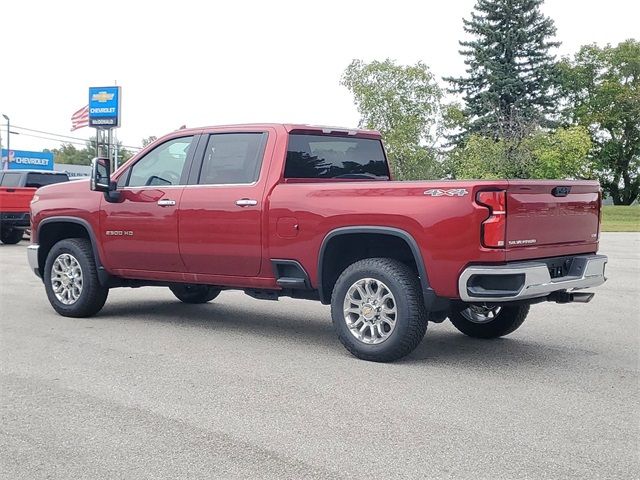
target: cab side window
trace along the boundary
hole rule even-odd
[[[193,136],[178,138],[165,142],[154,149],[139,160],[131,167],[129,172],[125,172],[120,178],[129,177],[126,186],[133,187],[178,185],[183,184],[182,178],[187,156],[193,140]]]
[[[256,133],[234,133],[212,134],[209,138],[205,153],[198,183],[202,185],[249,184],[258,180],[268,133],[258,132]]]

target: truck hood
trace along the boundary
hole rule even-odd
[[[63,182],[44,186],[39,188],[36,193],[40,196],[53,194],[54,195],[64,194],[66,192],[76,192],[83,191],[90,192],[89,183],[89,178],[83,179],[71,180],[68,182]]]
[[[37,222],[44,216],[48,217],[53,216],[72,216],[85,217],[99,210],[101,200],[103,195],[101,192],[91,191],[89,187],[89,179],[81,179],[73,181],[66,182],[45,186],[38,189],[30,206],[31,214],[32,218]]]

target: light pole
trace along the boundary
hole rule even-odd
[[[7,170],[9,168],[10,156],[10,119],[6,114],[2,114],[4,118],[7,122],[7,161],[6,166]]]

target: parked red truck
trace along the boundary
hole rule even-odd
[[[17,244],[23,237],[24,231],[29,228],[30,223],[29,216],[30,203],[37,189],[44,185],[69,181],[67,173],[43,171],[17,170],[0,171],[0,241],[5,244]]]
[[[428,321],[440,322],[448,317],[461,332],[474,337],[491,338],[511,333],[523,323],[531,304],[544,301],[563,303],[589,301],[593,294],[575,291],[604,283],[605,256],[597,254],[601,199],[597,181],[392,181],[380,136],[377,132],[302,125],[258,124],[178,130],[151,144],[111,175],[105,159],[95,159],[92,179],[41,188],[31,204],[32,244],[28,249],[29,266],[42,278],[50,304],[62,315],[79,317],[93,315],[104,306],[110,287],[167,286],[184,303],[203,303],[214,299],[223,289],[241,289],[254,298],[276,300],[281,296],[318,300],[329,305],[337,335],[351,353],[366,360],[391,361],[410,353],[423,338]]]

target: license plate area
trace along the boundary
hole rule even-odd
[[[574,257],[559,257],[545,260],[551,279],[554,279],[566,276],[569,274]]]

